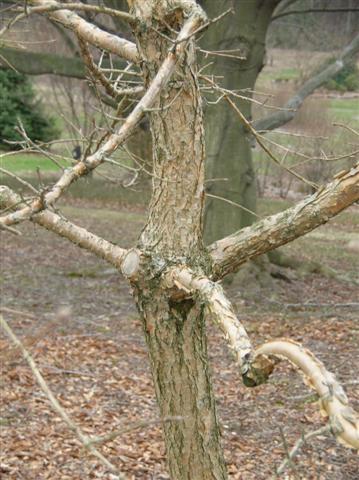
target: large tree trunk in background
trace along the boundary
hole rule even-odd
[[[157,400],[162,417],[173,416],[183,416],[181,421],[168,422],[164,426],[167,457],[171,478],[175,480],[222,480],[227,478],[225,464],[219,439],[220,435],[209,371],[203,307],[187,300],[176,302],[171,299],[169,293],[159,281],[160,273],[169,265],[186,263],[199,273],[205,271],[209,262],[202,240],[202,217],[204,202],[204,137],[201,99],[196,77],[196,66],[194,48],[189,48],[183,58],[178,64],[169,86],[164,89],[153,107],[155,111],[150,114],[150,122],[153,145],[153,190],[148,221],[141,234],[140,245],[151,259],[145,269],[147,273],[133,280],[133,284],[138,308],[141,315],[150,358]],[[138,0],[134,2],[133,13],[141,18],[141,26],[137,33],[137,42],[141,57],[147,59],[143,64],[145,86],[150,83],[164,59],[168,54],[169,43],[155,31],[162,30],[168,35],[170,31],[155,18],[164,18],[174,29],[179,30],[183,19],[179,18],[177,9],[171,10],[177,4],[171,0],[145,2]]]
[[[218,81],[222,86],[230,90],[249,89],[244,95],[250,96],[263,65],[265,53],[265,39],[272,13],[279,0],[255,0],[234,2],[205,0],[203,6],[210,17],[214,18],[227,8],[233,6],[235,14],[229,14],[211,27],[202,40],[201,47],[207,50],[241,50],[236,55],[245,55],[245,60],[211,55],[201,63],[215,62],[213,66],[204,72],[224,76]],[[206,128],[207,172],[206,176],[209,181],[206,188],[209,193],[237,203],[252,211],[256,211],[256,180],[253,168],[251,147],[245,131],[236,114],[224,101],[219,104],[207,106],[205,121]],[[206,242],[210,243],[245,226],[250,225],[255,220],[255,216],[244,210],[217,199],[209,198],[207,202],[205,221],[205,234]],[[251,119],[251,102],[237,99],[237,104],[246,118]]]

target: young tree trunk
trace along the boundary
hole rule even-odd
[[[202,216],[204,200],[204,139],[201,98],[196,76],[197,71],[194,47],[189,45],[183,57],[178,63],[169,85],[165,87],[150,114],[150,120],[153,148],[153,191],[148,222],[141,235],[140,248],[151,258],[145,268],[146,274],[133,281],[134,290],[138,308],[142,317],[144,330],[149,352],[156,395],[162,418],[170,416],[182,416],[181,420],[165,423],[164,427],[167,456],[171,478],[175,480],[221,480],[227,478],[209,370],[203,306],[190,300],[174,301],[159,279],[161,272],[171,265],[189,264],[196,272],[208,271],[209,258],[205,252],[202,240]],[[174,29],[179,30],[185,18],[174,7],[176,2],[169,0],[143,2],[133,1],[133,13],[141,19],[141,25],[136,33],[139,52],[144,61],[143,66],[145,84],[149,85],[172,45],[156,32],[171,34],[165,24],[157,19],[163,19]],[[195,2],[186,2],[196,9]]]
[[[168,466],[171,479],[223,480],[227,478],[225,465],[220,442],[220,434],[208,363],[205,323],[203,308],[194,305],[192,301],[184,301],[177,303],[169,301],[167,293],[155,288],[146,292],[142,290],[138,296],[138,305],[142,314],[146,341],[148,346],[157,400],[162,418],[178,416],[182,419],[164,423],[164,431]]]
[[[251,97],[258,75],[263,67],[265,52],[265,38],[272,14],[279,0],[254,0],[249,2],[237,2],[233,4],[235,14],[229,14],[219,22],[211,26],[201,42],[201,47],[206,50],[238,50],[230,55],[245,57],[241,59],[209,55],[202,63],[214,62],[213,66],[204,72],[222,76],[218,81],[225,89],[238,91],[242,95]],[[206,110],[205,123],[206,127],[207,173],[207,190],[209,194],[224,198],[241,205],[251,211],[256,212],[256,180],[253,166],[251,145],[245,130],[235,113],[224,101],[214,105],[209,105]],[[210,243],[245,226],[250,225],[255,219],[254,215],[245,210],[218,199],[208,197],[205,219],[205,234],[206,242]],[[215,2],[208,0],[203,3],[209,17],[214,18],[230,6],[230,2]],[[251,119],[251,102],[237,99],[236,103],[247,119]]]

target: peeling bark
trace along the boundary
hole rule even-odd
[[[269,355],[288,360],[298,368],[308,386],[316,390],[319,396],[319,404],[321,413],[325,416],[328,416],[332,432],[337,437],[338,441],[348,447],[353,448],[359,451],[359,418],[357,414],[350,406],[345,392],[332,373],[328,372],[324,366],[311,352],[300,345],[290,340],[282,339],[263,344],[256,352],[257,356]]]
[[[119,37],[103,31],[99,28],[88,22],[75,13],[69,10],[60,10],[46,14],[50,19],[62,24],[65,27],[71,30],[84,40],[97,47],[104,49],[121,57],[130,62],[137,63],[138,59],[138,52],[135,44]],[[32,0],[32,3],[36,6],[52,5],[56,6],[57,2],[53,0]]]
[[[222,278],[229,273],[237,270],[244,263],[249,260],[290,242],[323,224],[359,199],[359,165],[348,171],[340,172],[333,181],[326,186],[321,188],[313,195],[305,199],[294,206],[284,211],[266,218],[249,227],[243,229],[210,245],[208,249],[213,261],[213,279],[217,280]]]
[[[154,161],[153,172],[153,190],[148,221],[141,234],[139,247],[144,253],[140,274],[132,276],[132,282],[139,311],[141,315],[150,358],[156,394],[161,416],[176,415],[183,416],[183,421],[164,425],[165,439],[170,476],[174,480],[223,480],[227,478],[226,469],[220,442],[220,435],[208,363],[204,307],[193,299],[174,301],[160,279],[168,266],[181,260],[190,262],[197,269],[205,268],[208,262],[202,241],[202,229],[204,165],[204,140],[202,122],[202,107],[196,75],[197,71],[194,47],[190,44],[172,76],[171,82],[157,99],[150,113]],[[143,64],[145,84],[150,84],[168,51],[169,43],[157,31],[170,35],[167,27],[157,19],[165,18],[167,23],[176,30],[187,14],[197,16],[198,8],[195,2],[187,1],[182,3],[190,10],[173,10],[179,3],[171,1],[145,2],[133,1],[133,11],[147,26],[136,33],[140,55],[147,60]],[[130,258],[129,271],[138,262]],[[204,18],[200,11],[198,19],[203,22]]]

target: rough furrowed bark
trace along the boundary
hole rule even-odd
[[[236,271],[241,265],[250,259],[256,257],[290,242],[323,224],[346,208],[359,200],[359,164],[348,171],[340,172],[333,181],[326,186],[321,188],[313,195],[305,199],[294,206],[275,215],[270,216],[249,227],[243,229],[210,245],[208,249],[213,261],[213,279],[217,280],[224,277],[228,273]]]
[[[195,54],[193,45],[190,45],[171,80],[170,88],[166,89],[157,98],[151,111],[150,122],[153,146],[153,194],[151,199],[149,219],[141,235],[141,243],[145,249],[151,250],[155,247],[156,252],[164,255],[187,256],[189,251],[196,253],[202,248],[202,212],[204,197],[203,181],[204,175],[204,150],[202,108],[201,99],[195,72]],[[159,38],[155,30],[162,27],[155,22],[152,32],[138,32],[139,49],[146,61],[144,65],[145,84],[151,80],[168,48],[168,43]],[[196,8],[196,13],[193,17],[199,26],[203,20],[195,2],[183,2]],[[165,18],[170,14],[162,12]],[[168,6],[172,2],[162,2]]]
[[[208,363],[204,308],[189,299],[178,303],[169,301],[167,292],[160,289],[142,289],[136,293],[138,307],[143,319],[144,332],[148,348],[156,394],[162,418],[175,415],[182,417],[181,421],[164,424],[164,429],[167,459],[171,479],[221,480],[226,478],[226,470],[220,443],[220,434]]]
[[[183,421],[164,425],[165,439],[170,476],[174,480],[223,480],[227,478],[225,464],[219,439],[220,435],[209,371],[205,329],[204,306],[191,299],[172,300],[170,291],[163,283],[162,278],[169,265],[187,261],[197,269],[206,268],[208,261],[202,242],[201,232],[203,203],[204,157],[204,143],[202,123],[202,108],[198,85],[194,46],[191,41],[182,58],[177,64],[171,81],[162,92],[149,112],[153,147],[153,190],[148,221],[141,234],[139,247],[143,253],[132,251],[126,256],[124,269],[130,276],[134,289],[137,305],[142,317],[146,340],[148,347],[157,399],[162,416],[176,415],[183,416]],[[135,31],[140,55],[144,58],[143,68],[146,86],[150,83],[157,71],[171,44],[164,35],[173,36],[173,30],[178,30],[186,17],[197,19],[197,28],[206,19],[194,1],[176,2],[172,1],[144,2],[138,0],[133,2],[132,14],[141,19],[141,28]]]

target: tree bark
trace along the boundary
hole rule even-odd
[[[0,225],[7,226],[28,219],[36,222],[116,265],[130,281],[142,320],[160,412],[163,417],[182,417],[164,425],[169,470],[173,480],[223,480],[227,478],[209,370],[205,326],[205,308],[220,327],[235,356],[246,384],[254,386],[265,380],[272,369],[272,362],[268,362],[267,355],[284,356],[300,367],[313,382],[329,415],[334,419],[341,415],[340,427],[347,427],[342,438],[351,446],[357,447],[359,423],[348,408],[347,400],[334,380],[309,353],[287,341],[273,342],[253,352],[248,336],[219,285],[214,282],[235,269],[244,261],[294,239],[326,222],[329,218],[359,199],[359,167],[338,174],[333,182],[294,207],[264,220],[216,243],[205,249],[202,240],[202,218],[204,202],[204,148],[203,117],[194,46],[191,37],[205,21],[205,16],[194,0],[130,0],[133,13],[139,20],[136,32],[137,50],[147,91],[117,132],[112,133],[100,148],[81,162],[65,171],[57,182],[42,192],[36,200],[25,206],[5,188],[0,189],[0,199],[14,211],[0,218]],[[126,251],[61,218],[48,210],[71,183],[100,165],[105,155],[109,155],[130,136],[145,112],[149,112],[153,145],[153,192],[148,220],[139,239],[139,247]]]
[[[315,194],[306,198],[292,207],[277,214],[265,218],[254,225],[243,229],[210,245],[208,249],[213,261],[213,279],[219,280],[229,273],[236,271],[240,265],[253,258],[257,257],[288,243],[323,224],[346,208],[359,200],[359,164],[347,171],[339,172],[331,183],[320,188]]]
[[[210,70],[204,72],[222,76],[219,81],[222,87],[232,90],[249,90],[241,93],[251,98],[258,75],[263,67],[265,52],[265,38],[274,8],[278,4],[278,0],[241,2],[212,1],[208,0],[203,3],[206,11],[212,19],[233,5],[234,11],[212,26],[201,42],[201,47],[206,50],[239,50],[232,55],[242,56],[244,59],[208,55],[201,63],[215,62]],[[225,198],[254,212],[256,211],[256,182],[252,159],[251,145],[244,127],[239,124],[235,114],[224,102],[207,107],[205,121],[206,128],[207,170],[207,183],[206,190],[210,194]],[[205,220],[205,239],[209,243],[231,233],[240,228],[251,224],[255,219],[254,215],[245,210],[217,199],[208,197]],[[237,105],[248,120],[251,120],[251,101],[237,100]]]
[[[220,480],[227,478],[225,465],[220,442],[220,435],[208,361],[205,322],[203,307],[194,304],[192,300],[171,303],[166,292],[156,288],[141,289],[136,296],[138,308],[142,315],[144,331],[149,353],[154,384],[161,417],[180,416],[182,420],[164,423],[164,430],[167,458],[170,475],[172,480]]]
[[[164,428],[167,457],[171,478],[175,480],[221,480],[227,478],[222,449],[208,362],[204,315],[204,306],[192,300],[172,301],[168,290],[160,280],[160,274],[171,264],[188,263],[198,272],[208,268],[209,263],[202,241],[202,216],[204,200],[204,140],[201,98],[196,76],[196,64],[194,46],[190,45],[179,63],[168,87],[164,89],[150,112],[150,120],[153,148],[153,190],[148,221],[141,234],[140,247],[145,254],[140,277],[132,281],[138,308],[141,315],[150,358],[155,389],[161,416],[182,416],[182,420],[174,423],[166,422]],[[133,13],[141,19],[141,28],[136,32],[139,53],[144,60],[143,65],[145,86],[150,83],[168,52],[169,42],[156,32],[171,34],[167,27],[157,19],[163,18],[173,29],[178,30],[183,19],[177,9],[171,14],[175,1],[144,2],[133,1]],[[186,2],[190,8],[198,9],[194,2]]]

